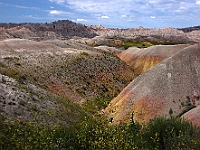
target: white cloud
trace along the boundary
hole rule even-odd
[[[34,16],[32,15],[25,15],[22,17],[30,18],[34,18]]]
[[[198,5],[200,5],[200,0],[197,0],[196,3]]]
[[[48,12],[50,13],[48,14],[53,15],[70,15],[72,13],[68,12],[67,12],[59,10],[52,10]]]
[[[98,17],[104,19],[109,19],[110,17],[105,15],[103,16]]]
[[[126,18],[128,16],[124,15],[121,15],[121,18]]]
[[[105,24],[116,25],[117,23],[127,25],[122,22],[118,22],[122,18],[126,18],[127,22],[128,20],[133,27],[137,23],[143,26],[150,24],[145,20],[149,18],[155,19],[162,24],[162,22],[168,22],[167,27],[171,24],[175,24],[175,26],[182,25],[181,21],[188,24],[188,20],[192,19],[184,17],[191,14],[195,19],[192,21],[198,23],[199,18],[198,15],[200,12],[199,6],[200,4],[200,0],[143,0],[122,0],[124,1],[118,0],[112,1],[102,0],[96,1],[98,0],[48,0],[51,2],[64,6],[69,10],[74,12],[78,14],[78,16],[73,16],[73,18],[82,18],[81,15],[84,14],[84,17],[87,17],[89,23],[95,23],[105,25]],[[103,23],[101,19],[109,19]],[[134,24],[130,22],[134,20]],[[57,15],[59,13],[53,12]],[[150,13],[153,16],[149,16]]]
[[[118,14],[118,16],[120,16],[124,14],[131,13],[130,10],[136,5],[133,5],[133,0],[123,0],[125,1],[117,0],[113,1],[101,0],[98,1],[94,0],[58,0],[48,0],[55,3],[60,4],[69,8],[73,10],[75,10],[81,12],[86,12],[96,14],[102,14],[109,13],[114,15]],[[137,1],[139,0],[135,0]]]
[[[149,3],[154,4],[158,3],[157,2],[156,0],[150,0]]]
[[[181,6],[174,12],[182,13],[183,11],[187,11],[188,10],[187,7],[183,6]]]
[[[38,7],[31,7],[19,5],[15,5],[9,4],[4,3],[4,5],[13,6],[17,8],[26,9],[40,10],[43,10]],[[2,2],[2,4],[3,4],[3,3]]]
[[[17,8],[29,9],[30,7],[23,6],[19,5],[13,5]]]
[[[100,14],[94,14],[94,16],[99,17],[102,15]]]
[[[56,10],[52,10],[51,12],[50,10],[50,14],[54,15],[58,15],[62,13],[61,12]]]
[[[179,9],[182,10],[188,9],[186,7],[182,6],[181,5]]]
[[[87,20],[83,19],[78,19],[75,21],[80,22],[87,22]]]
[[[54,2],[60,4],[65,2],[65,0],[49,0],[50,2]]]

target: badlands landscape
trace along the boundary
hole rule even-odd
[[[0,112],[1,126],[8,124],[14,126],[12,122],[18,125],[30,122],[47,126],[55,125],[71,129],[73,127],[74,134],[78,130],[86,133],[90,133],[90,127],[86,131],[81,128],[83,123],[92,124],[101,124],[115,127],[123,124],[136,123],[143,126],[158,117],[171,118],[181,118],[188,121],[195,126],[200,126],[200,44],[200,26],[177,29],[175,28],[150,29],[141,27],[125,29],[106,28],[102,26],[88,26],[76,23],[66,20],[60,20],[52,23],[0,23]],[[52,149],[69,149],[69,144],[72,148],[77,149],[76,141],[69,141],[68,145],[57,144],[52,145]],[[79,149],[95,149],[82,144],[85,142],[79,137]],[[191,144],[194,148],[199,145]],[[87,139],[89,142],[95,139]],[[104,135],[103,132],[97,134]],[[87,143],[90,147],[92,143]],[[15,145],[16,141],[12,143]]]

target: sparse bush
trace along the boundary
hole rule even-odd
[[[173,113],[173,112],[172,108],[170,108],[169,113],[170,117]]]
[[[21,100],[17,103],[20,105],[24,106],[28,103],[26,101],[22,100]]]
[[[82,52],[81,55],[89,56],[89,53],[85,52]]]
[[[196,107],[196,106],[191,103],[190,98],[189,96],[186,96],[186,104],[183,102],[181,102],[181,106],[185,108],[184,109],[177,117],[180,117],[187,112],[192,109]]]
[[[181,105],[182,107],[186,105],[185,104],[184,102],[181,102]]]
[[[4,63],[0,62],[0,67],[5,68],[6,66]]]
[[[19,81],[20,83],[24,83],[27,79],[27,75],[23,74],[24,75],[19,76]]]
[[[30,110],[28,111],[31,111],[38,112],[39,110],[39,109],[36,104],[31,105],[28,109]]]

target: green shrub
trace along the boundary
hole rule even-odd
[[[17,103],[20,105],[24,106],[28,103],[24,100],[21,100]]]
[[[169,119],[163,118],[156,118],[152,120],[147,124],[142,127],[142,126],[137,123],[132,122],[130,123],[125,123],[118,125],[111,125],[102,121],[99,117],[95,118],[94,116],[85,118],[80,124],[73,126],[52,125],[47,125],[46,123],[28,122],[20,122],[20,120],[13,121],[5,123],[3,119],[0,120],[0,149],[13,150],[31,149],[50,150],[64,149],[75,150],[93,150],[97,149],[120,150],[128,150],[132,149],[141,150],[176,150],[180,149],[185,150],[193,149],[196,150],[200,149],[200,129],[196,127],[184,120],[171,117]]]
[[[49,127],[49,126],[42,124],[38,125],[34,123],[30,123],[22,124],[19,121],[14,123],[6,124],[1,124],[0,145],[1,149],[68,149],[111,149],[128,149],[194,149],[198,149],[200,145],[199,130],[193,126],[189,123],[180,119],[171,118],[169,119],[161,118],[157,118],[153,120],[143,128],[137,123],[124,124],[120,124],[119,126],[112,126],[95,122],[87,119],[80,124],[78,128],[72,127],[68,127],[68,128],[60,126]]]
[[[82,52],[81,55],[89,56],[89,53],[85,52]]]
[[[200,145],[196,143],[200,143],[200,139],[196,137],[196,134],[200,131],[190,123],[186,121],[179,118],[175,118],[171,117],[170,119],[162,118],[157,118],[153,120],[145,127],[143,135],[145,143],[145,147],[147,147],[150,149],[199,149]]]

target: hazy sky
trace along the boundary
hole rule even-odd
[[[155,28],[172,27],[184,27],[200,25],[200,0],[0,0],[0,22],[17,22],[15,23],[24,22],[50,22],[60,20],[70,20],[76,22],[82,23],[88,25],[102,25],[106,27],[122,28],[139,27],[139,26]]]

